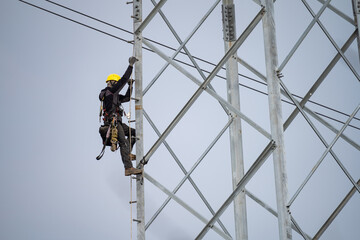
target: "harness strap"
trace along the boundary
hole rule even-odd
[[[106,138],[103,144],[103,147],[100,153],[96,158],[98,160],[100,160],[104,154],[105,152],[106,146],[109,140],[110,136],[110,125],[109,127],[106,134]]]

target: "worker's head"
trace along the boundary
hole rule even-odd
[[[115,74],[110,74],[107,78],[106,82],[108,86],[112,86],[113,85],[121,79],[121,77],[119,75]]]

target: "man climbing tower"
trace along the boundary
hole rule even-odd
[[[141,174],[142,170],[133,167],[130,157],[131,147],[129,142],[125,135],[124,128],[122,122],[122,118],[123,110],[121,104],[121,102],[129,101],[131,93],[129,79],[133,69],[133,65],[138,60],[134,57],[129,57],[129,65],[126,71],[122,77],[116,74],[110,74],[106,81],[107,87],[102,90],[99,95],[99,98],[103,105],[103,110],[100,112],[103,116],[104,125],[100,127],[99,131],[103,141],[104,147],[102,153],[96,158],[99,160],[104,152],[105,146],[111,146],[111,150],[115,152],[118,143],[120,147],[120,152],[125,169],[125,177],[134,174]],[[125,95],[120,95],[119,93],[127,83],[129,83],[129,89]],[[137,158],[133,155],[132,159]]]

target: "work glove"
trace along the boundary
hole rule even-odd
[[[133,66],[136,61],[137,61],[139,60],[135,57],[133,56],[129,58],[129,65],[132,66]]]

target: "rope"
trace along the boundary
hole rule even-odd
[[[132,199],[132,179],[130,175],[130,240],[132,240],[132,202],[133,204]]]
[[[131,116],[131,100],[132,90],[133,78],[132,80],[133,70],[130,76],[130,84],[129,86],[130,90],[130,94],[129,107],[127,116],[128,120],[129,132],[128,136],[129,142],[129,157],[130,159],[132,149],[132,145],[131,126],[131,120],[130,122]],[[132,203],[133,205],[132,196],[132,176],[130,175],[130,215],[130,240],[132,240],[132,224],[133,220],[132,215]],[[135,43],[133,46],[133,55],[131,56],[134,56],[135,52]],[[131,162],[131,159],[130,160]]]

